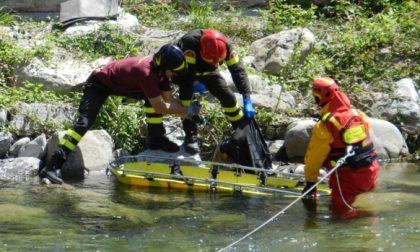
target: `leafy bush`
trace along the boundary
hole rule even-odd
[[[11,25],[15,23],[20,17],[15,12],[11,10],[6,7],[1,6],[0,9],[0,25]]]
[[[68,95],[58,95],[51,91],[44,90],[42,84],[34,84],[27,81],[24,87],[11,87],[0,85],[0,107],[5,108],[9,108],[15,104],[19,102],[34,103],[34,102],[45,103],[73,103],[74,105],[75,100],[78,100],[79,94],[77,93],[72,93]]]
[[[135,14],[139,20],[141,20],[142,24],[146,26],[151,27],[169,28],[171,24],[175,18],[173,13],[177,13],[176,5],[166,3],[161,1],[129,0],[122,0],[121,2],[127,12]]]
[[[60,32],[56,31],[55,37],[55,42],[62,47],[71,50],[76,50],[76,52],[81,52],[95,59],[101,56],[110,56],[116,59],[124,58],[124,57],[138,54],[139,52],[136,46],[136,39],[135,35],[122,33],[124,32],[120,29],[110,24],[103,24],[99,30],[82,36],[73,35],[65,36]]]
[[[269,2],[269,8],[264,12],[265,30],[266,35],[278,32],[283,30],[292,28],[297,27],[305,27],[309,25],[315,17],[315,12],[316,8],[312,5],[311,7],[307,8],[301,8],[299,4],[295,3],[285,0],[274,0]]]
[[[208,100],[202,99],[199,101],[202,105],[201,115],[205,118],[206,122],[204,125],[199,125],[199,136],[201,140],[202,148],[200,155],[209,161],[212,157],[213,152],[218,143],[228,136],[230,136],[233,132],[232,128],[226,118],[219,103],[217,104],[211,104]]]
[[[124,98],[119,96],[110,96],[101,109],[95,122],[93,128],[98,128],[106,130],[114,140],[117,149],[121,148],[131,152],[136,152],[142,149],[141,136],[139,128],[143,125],[145,125],[145,117],[139,107],[139,103],[132,103],[125,105],[123,104]]]
[[[19,48],[15,45],[13,41],[7,35],[0,32],[0,85],[13,84],[14,80],[13,70],[13,66],[23,62],[27,61],[29,55],[31,55],[30,50]]]

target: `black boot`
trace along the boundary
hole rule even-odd
[[[61,168],[66,159],[67,155],[66,151],[61,147],[59,147],[53,155],[50,161],[45,167],[40,170],[39,175],[41,179],[48,179],[51,183],[56,184],[62,184],[63,182],[61,175]]]
[[[200,149],[197,135],[193,134],[194,135],[187,135],[184,140],[184,147],[187,152],[191,154],[195,154],[199,153]]]
[[[172,153],[177,152],[180,150],[179,146],[175,143],[169,140],[167,137],[162,136],[160,137],[153,137],[149,138],[149,142],[148,147],[153,150],[161,150],[163,151]]]

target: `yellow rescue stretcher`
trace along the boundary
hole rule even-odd
[[[247,194],[260,195],[287,194],[296,195],[300,195],[304,185],[304,179],[302,175],[283,173],[276,173],[271,170],[242,166],[234,164],[227,164],[205,161],[199,161],[192,159],[169,158],[145,155],[138,155],[136,156],[128,156],[119,158],[111,164],[110,170],[116,177],[119,182],[133,186],[166,188],[197,191],[204,192],[239,192]],[[319,184],[318,189],[318,195],[330,195],[330,190],[327,185]]]

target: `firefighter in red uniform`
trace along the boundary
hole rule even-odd
[[[248,77],[245,70],[239,61],[239,57],[230,43],[223,34],[216,30],[210,29],[196,29],[184,35],[177,43],[185,55],[188,65],[188,76],[173,78],[174,82],[180,86],[180,96],[181,102],[184,106],[188,106],[191,102],[194,91],[201,93],[207,90],[220,101],[224,113],[228,120],[235,128],[243,118],[253,118],[255,113],[250,96],[250,87]],[[193,154],[200,152],[197,137],[197,124],[188,118],[183,120],[183,126],[186,136],[184,143],[185,150]],[[233,93],[228,87],[224,78],[217,72],[219,65],[226,63],[236,87],[243,96],[244,111],[240,108]]]
[[[148,148],[153,149],[158,149],[169,152],[176,152],[180,149],[177,144],[170,141],[165,135],[162,114],[175,114],[184,118],[193,116],[199,113],[199,108],[193,104],[189,107],[182,106],[179,102],[172,97],[169,79],[186,73],[187,66],[184,55],[180,48],[174,45],[167,44],[161,47],[156,54],[145,57],[133,57],[112,61],[106,65],[93,71],[86,83],[78,110],[79,116],[73,128],[68,130],[60,142],[49,163],[40,172],[40,178],[47,178],[50,182],[60,184],[62,183],[60,172],[62,165],[70,153],[93,124],[101,108],[108,96],[117,95],[144,100],[148,131]]]
[[[346,146],[351,145],[356,153],[347,159],[345,163],[332,174],[329,179],[329,185],[332,190],[332,211],[340,218],[351,218],[357,216],[357,211],[352,207],[357,195],[375,189],[379,166],[375,149],[369,135],[369,131],[370,127],[367,116],[361,111],[351,108],[349,99],[344,93],[340,91],[336,81],[328,77],[315,79],[312,86],[312,93],[316,102],[321,108],[321,119],[316,124],[313,129],[311,138],[305,156],[305,171],[306,185],[303,192],[307,192],[317,181],[319,175],[319,171],[322,166],[330,169],[336,166],[336,161],[346,154]],[[316,197],[316,188],[307,194]]]

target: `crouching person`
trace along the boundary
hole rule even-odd
[[[187,119],[200,111],[196,108],[185,107],[172,97],[169,81],[171,78],[185,73],[187,66],[183,52],[175,45],[167,44],[160,48],[156,54],[143,57],[133,57],[112,61],[106,65],[93,71],[86,83],[78,110],[79,116],[74,126],[66,132],[65,136],[60,141],[59,146],[54,153],[49,163],[40,172],[40,178],[47,179],[52,183],[59,184],[63,183],[60,169],[70,153],[74,150],[81,139],[94,123],[101,107],[109,96],[116,95],[144,100],[148,131],[148,148],[153,149],[159,149],[168,152],[176,152],[180,149],[177,144],[170,141],[165,135],[162,114],[174,114]]]

